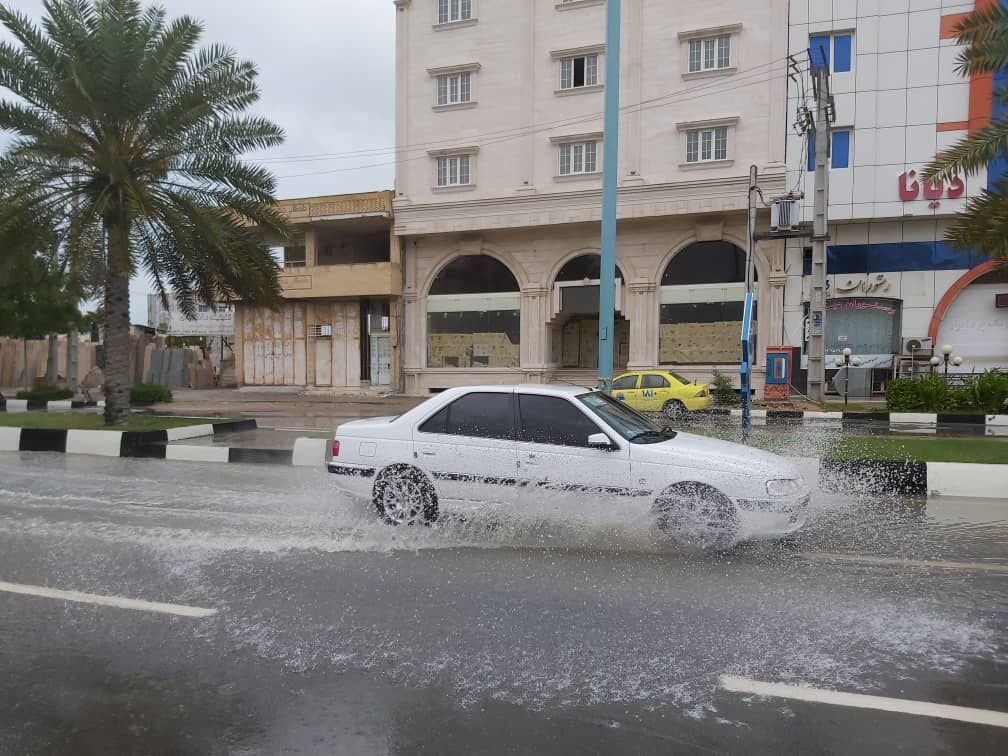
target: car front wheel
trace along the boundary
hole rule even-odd
[[[699,546],[706,549],[719,550],[730,548],[736,544],[738,528],[738,515],[734,504],[724,495],[710,486],[693,482],[676,485],[666,490],[656,501],[657,526],[661,532],[680,543]]]
[[[378,514],[387,524],[396,525],[430,524],[438,519],[438,506],[436,494],[428,479],[419,471],[406,465],[394,465],[383,471],[375,483],[373,491],[373,501]]]
[[[683,419],[686,415],[687,411],[685,405],[679,400],[673,399],[665,402],[662,408],[663,415],[670,421],[678,421]]]

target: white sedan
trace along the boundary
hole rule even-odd
[[[505,515],[552,519],[589,519],[595,523],[622,525],[644,521],[677,540],[720,549],[743,540],[780,538],[803,527],[811,491],[794,465],[777,455],[738,444],[671,430],[599,392],[571,386],[524,385],[455,388],[445,391],[400,416],[350,421],[338,426],[327,465],[347,494],[370,500],[384,522],[395,525],[435,522],[442,511],[464,512],[492,506]]]

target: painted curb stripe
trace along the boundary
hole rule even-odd
[[[48,429],[22,428],[20,433],[19,451],[52,452],[65,453],[68,431],[64,429]]]
[[[168,442],[215,435],[214,434],[214,427],[210,424],[204,424],[200,425],[186,426],[167,429],[166,432]]]
[[[121,457],[121,437],[123,432],[119,431],[95,430],[72,430],[68,430],[66,448],[66,454],[76,454],[115,457]]]
[[[179,461],[225,463],[229,461],[227,447],[184,445],[173,444],[163,447],[164,459],[171,461]]]
[[[229,447],[228,463],[237,463],[268,464],[281,465],[291,465],[293,461],[293,449],[288,450]]]
[[[928,492],[927,463],[911,461],[858,459],[850,460],[839,460],[823,459],[820,464],[820,488],[825,491],[839,491],[847,489],[847,484],[852,480],[857,481],[857,491],[867,493],[894,493],[909,496],[926,496]]]
[[[257,429],[257,421],[253,419],[248,420],[230,421],[218,422],[213,424],[213,431],[214,435]]]
[[[159,613],[194,618],[206,618],[217,614],[217,609],[148,601],[55,589],[39,586],[11,583],[0,581],[0,591],[22,595],[103,606]]]
[[[120,457],[165,459],[164,449],[167,442],[167,431],[162,431],[134,432],[124,432],[122,436],[120,453]]]
[[[0,427],[0,451],[16,452],[19,451],[21,429],[16,427]]]
[[[764,682],[730,675],[723,675],[720,679],[720,685],[725,691],[774,698],[780,698],[852,708],[871,709],[918,716],[953,720],[995,727],[1008,727],[1008,712],[1003,712],[927,702],[844,692],[806,686]]]

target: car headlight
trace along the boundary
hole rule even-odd
[[[702,389],[695,394],[696,399],[697,398],[702,398],[707,396],[707,392],[706,388]]]
[[[766,482],[767,494],[773,497],[785,497],[797,495],[802,491],[802,479],[773,479]]]

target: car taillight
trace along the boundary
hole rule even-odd
[[[340,441],[335,439],[332,443],[331,452],[331,456],[334,458],[339,456],[340,448]]]

